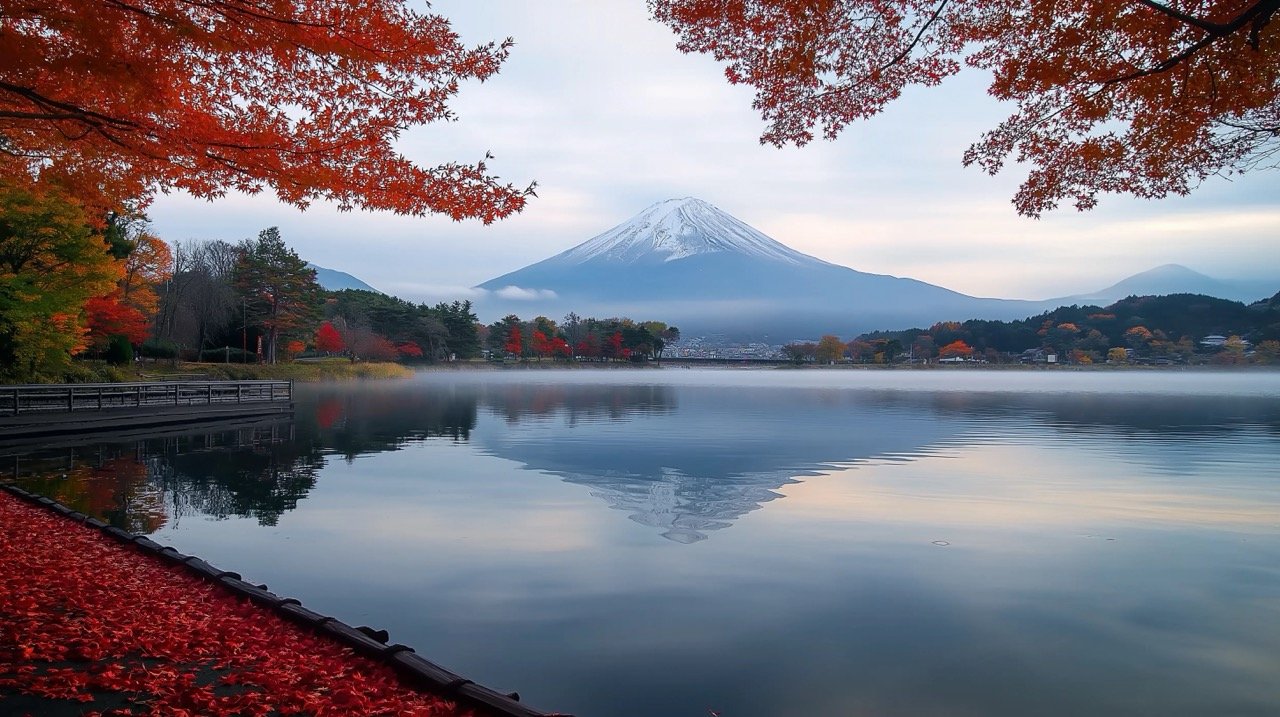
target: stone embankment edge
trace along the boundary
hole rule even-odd
[[[336,619],[308,610],[295,598],[281,597],[267,590],[266,585],[255,585],[244,581],[238,573],[222,570],[197,557],[186,555],[169,546],[162,546],[146,537],[134,534],[72,509],[58,502],[8,483],[0,483],[0,488],[15,496],[82,524],[95,528],[121,543],[131,544],[141,551],[173,564],[275,613],[288,620],[311,628],[318,633],[349,647],[360,654],[388,665],[410,686],[460,701],[500,716],[515,717],[573,717],[565,714],[540,712],[520,702],[518,693],[504,694],[475,683],[421,657],[410,646],[389,643],[388,632],[367,627],[353,627]]]

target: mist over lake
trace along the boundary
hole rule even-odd
[[[1280,376],[1269,372],[715,370],[428,372],[406,381],[297,386],[295,419],[223,432],[184,431],[122,443],[47,446],[0,459],[18,483],[195,555],[351,624],[382,628],[424,656],[486,686],[519,692],[533,707],[581,715],[771,717],[777,715],[1267,715],[1280,705]]]

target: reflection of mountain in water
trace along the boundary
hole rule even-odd
[[[252,518],[271,526],[314,489],[328,455],[355,456],[397,450],[412,442],[434,439],[475,443],[481,451],[586,487],[609,506],[679,542],[696,542],[780,497],[779,488],[828,467],[878,459],[905,459],[983,442],[1017,441],[1028,432],[1054,431],[1064,440],[1093,443],[1171,476],[1190,474],[1209,464],[1234,461],[1253,435],[1280,437],[1280,402],[1269,398],[1139,395],[955,392],[538,382],[527,374],[447,380],[308,386],[297,390],[296,423],[267,421],[248,426],[193,426],[80,447],[74,440],[5,452],[4,472],[30,488],[133,531],[146,533],[185,515]]]
[[[907,459],[951,447],[989,440],[1009,440],[1018,433],[1048,427],[1078,439],[1140,444],[1134,455],[1167,471],[1189,470],[1195,461],[1220,460],[1219,452],[1207,447],[1219,435],[1263,426],[1274,432],[1280,427],[1280,408],[1275,401],[1202,397],[952,393],[885,391],[753,389],[680,387],[678,411],[673,388],[624,386],[506,386],[484,392],[482,403],[491,413],[508,418],[505,426],[478,425],[474,438],[487,452],[591,488],[594,495],[641,524],[661,529],[665,537],[680,542],[697,542],[779,496],[778,488],[821,469],[876,459]],[[621,398],[643,396],[631,411]]]
[[[474,438],[487,452],[592,488],[593,494],[642,524],[662,529],[664,537],[686,543],[705,539],[709,531],[727,527],[742,516],[779,497],[776,489],[830,465],[898,454],[909,456],[954,434],[960,427],[927,411],[912,411],[887,398],[872,406],[865,395],[841,392],[712,389],[681,387],[678,411],[671,387],[645,387],[646,408],[636,413],[617,409],[617,397],[642,387],[595,387],[571,399],[552,401],[530,386],[519,392],[488,392],[483,399],[485,407],[502,416],[539,415],[544,421],[514,421],[501,428],[479,425]],[[587,411],[590,396],[610,406],[610,410]],[[556,411],[534,410],[532,406],[561,405],[560,421],[551,420]],[[554,388],[573,397],[572,386]],[[671,410],[654,410],[668,404]]]
[[[661,530],[664,538],[687,544],[707,539],[707,532],[732,526],[734,520],[781,496],[775,492],[776,487],[795,482],[788,471],[771,474],[728,475],[717,479],[685,475],[674,469],[662,468],[660,476],[648,477],[631,475],[593,476],[583,474],[561,473],[569,482],[593,487],[592,495],[603,500],[613,509],[627,512],[632,521]]]

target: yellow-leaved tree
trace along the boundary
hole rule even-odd
[[[47,187],[37,190],[0,183],[0,381],[17,382],[57,379],[66,370],[71,355],[83,349],[86,330],[85,304],[91,298],[112,291],[121,274],[123,264],[111,254],[105,236],[93,230],[83,210],[64,195]]]

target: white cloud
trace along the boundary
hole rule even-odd
[[[558,296],[555,291],[547,289],[528,289],[512,285],[497,290],[493,292],[495,296],[503,299],[523,301],[529,301],[549,299],[556,299]]]
[[[441,284],[423,283],[408,281],[400,281],[386,285],[384,291],[409,301],[433,304],[443,301],[445,302],[469,300],[474,301],[484,298],[490,292],[473,287],[448,284]]]

